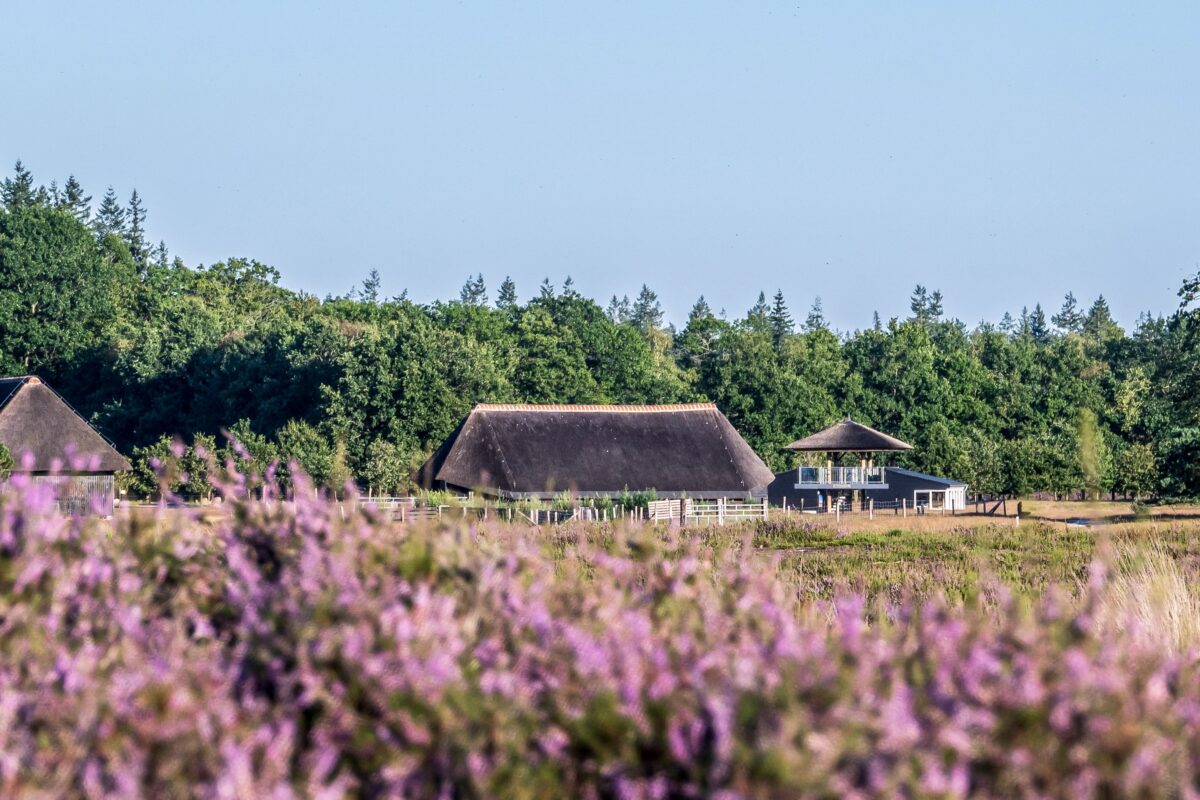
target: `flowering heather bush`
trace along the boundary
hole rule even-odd
[[[776,579],[768,557],[742,549],[711,550],[695,540],[662,544],[662,531],[594,532],[568,528],[545,534],[501,526],[401,528],[320,500],[228,502],[229,516],[207,525],[179,511],[106,523],[56,517],[49,497],[16,477],[0,505],[0,795],[153,797],[732,797],[1193,796],[1200,769],[1200,660],[1194,652],[1177,654],[1093,621],[1105,579],[1099,567],[1082,602],[1051,591],[1032,608],[1013,601],[988,614],[937,602],[897,604],[872,615],[852,596],[829,605],[806,600]]]

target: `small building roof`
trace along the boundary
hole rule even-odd
[[[53,390],[36,376],[0,378],[0,442],[6,447],[16,463],[14,469],[20,472],[22,455],[28,452],[33,457],[32,472],[49,472],[55,465],[55,459],[61,462],[69,451],[79,456],[94,458],[98,463],[94,471],[104,473],[131,470],[131,465],[114,447]]]
[[[910,444],[848,418],[818,432],[787,445],[785,449],[807,452],[886,452],[903,451],[912,449]]]
[[[893,473],[928,482],[949,487],[965,487],[969,485],[962,481],[932,475],[908,469],[890,466],[885,468],[888,473]]]
[[[550,498],[565,491],[583,497],[616,495],[626,489],[632,492],[654,489],[659,496],[730,497],[761,495],[773,478],[773,473],[712,403],[648,406],[480,404],[418,472],[418,483],[426,487],[441,483],[462,489],[475,489],[505,497]]]

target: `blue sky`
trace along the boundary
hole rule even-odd
[[[482,271],[492,291],[508,273],[527,297],[546,275],[558,285],[568,273],[588,295],[634,294],[645,280],[659,293],[670,318],[681,322],[698,294],[740,316],[762,290],[782,289],[799,318],[818,294],[832,323],[846,330],[905,313],[914,282],[943,290],[948,310],[970,323],[1040,301],[1054,311],[1068,288],[1086,302],[1102,291],[1127,325],[1143,310],[1171,311],[1180,281],[1200,263],[1200,3],[792,4],[616,3],[106,3],[6,4],[1,13],[0,155],[7,168],[19,156],[42,182],[74,172],[97,201],[110,182],[124,197],[135,186],[148,202],[150,232],[191,264],[244,254],[277,266],[287,285],[321,295],[346,292],[376,267],[389,295],[406,288],[420,302],[455,295],[468,274]]]

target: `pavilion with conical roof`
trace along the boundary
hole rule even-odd
[[[799,466],[796,489],[852,490],[887,488],[885,468],[874,465],[875,454],[911,450],[910,444],[847,417],[838,423],[787,445],[786,449],[802,453],[821,453],[827,455],[824,466],[812,464]],[[859,467],[834,466],[831,455],[852,453],[860,455]]]
[[[905,509],[955,511],[966,509],[967,486],[964,482],[894,466],[876,466],[875,459],[879,454],[896,453],[914,449],[908,443],[847,417],[836,424],[791,443],[785,448],[802,455],[801,465],[777,474],[767,490],[771,503],[797,508],[803,513],[817,513],[839,509],[895,509],[897,513],[907,513]],[[851,461],[857,454],[858,466],[835,466],[836,461]]]

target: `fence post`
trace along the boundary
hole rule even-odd
[[[907,515],[907,503],[906,498],[902,498],[902,503],[903,515],[906,519]]]
[[[835,520],[840,523],[841,504],[840,502],[835,504]]]
[[[718,523],[719,527],[724,525],[724,498],[718,498],[717,501]]]
[[[874,502],[872,497],[868,502],[869,519],[873,519]]]
[[[769,521],[769,513],[768,498],[764,497],[762,502],[763,506],[763,517],[764,521]]]

